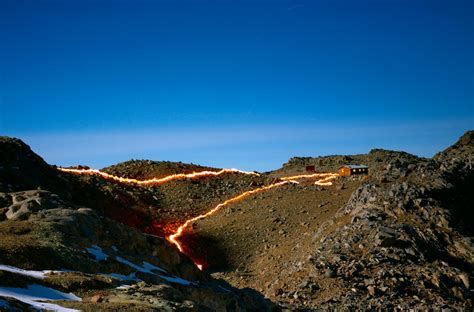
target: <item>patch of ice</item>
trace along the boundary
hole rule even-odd
[[[143,266],[140,266],[134,263],[119,256],[116,256],[115,259],[119,262],[128,266],[134,269],[139,272],[144,273],[155,274],[157,273],[152,272],[152,270],[156,270],[161,272],[166,273],[166,270],[163,269],[145,261],[142,262]]]
[[[195,283],[189,281],[178,277],[171,277],[160,275],[159,276],[159,277],[169,282],[174,283],[175,283],[188,286],[191,285],[195,285]]]
[[[119,256],[116,256],[115,259],[119,262],[128,266],[136,270],[137,271],[144,273],[152,273],[148,270],[147,270],[142,267],[135,264]]]
[[[145,261],[143,261],[143,269],[147,270],[151,272],[151,270],[162,271],[160,272],[166,273],[166,270],[163,269],[152,264]]]
[[[121,257],[117,256],[114,258],[119,262],[124,264],[134,269],[139,272],[152,274],[155,275],[157,274],[151,271],[152,270],[157,270],[165,273],[167,272],[163,269],[155,266],[154,265],[144,261],[143,263],[143,267],[142,267],[127,260]],[[172,283],[176,283],[184,285],[195,285],[195,283],[186,280],[178,277],[172,277],[161,275],[159,275],[159,277],[167,281]],[[117,275],[119,274],[114,274]]]
[[[90,254],[94,256],[96,261],[100,261],[105,260],[108,258],[108,255],[103,252],[101,247],[100,247],[96,245],[92,245],[90,248],[86,248],[86,249]]]
[[[0,265],[0,271],[5,271],[17,274],[31,277],[39,279],[41,279],[45,278],[45,274],[50,273],[58,273],[62,271],[42,270],[44,271],[26,270],[15,267],[7,265]]]
[[[55,304],[40,302],[44,301],[64,300],[69,301],[80,301],[82,299],[71,293],[66,293],[47,287],[36,284],[27,285],[27,288],[0,287],[0,297],[10,297],[30,305],[36,309],[64,312],[76,312],[80,310],[66,308]]]
[[[102,275],[116,279],[124,281],[142,281],[136,277],[136,273],[132,273],[128,275],[124,275],[116,273],[111,273],[109,274],[100,274]]]

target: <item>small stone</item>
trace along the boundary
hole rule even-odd
[[[330,278],[334,278],[336,276],[336,272],[332,269],[331,268],[327,268],[325,271],[325,276]]]
[[[185,300],[181,303],[185,306],[190,308],[194,308],[195,307],[195,303],[193,301],[189,300]]]
[[[298,288],[303,288],[303,289],[308,287],[309,283],[310,282],[306,280],[306,281],[301,282],[298,286]]]
[[[371,296],[375,296],[376,294],[376,288],[373,286],[368,286],[367,289],[369,293]]]
[[[459,287],[453,287],[451,290],[454,296],[459,299],[461,300],[465,300],[463,292]]]
[[[459,277],[463,283],[466,289],[469,289],[470,287],[470,283],[469,276],[465,273],[461,273],[460,275],[459,273]]]
[[[95,303],[99,303],[103,301],[103,297],[101,295],[97,294],[93,296],[92,296],[90,300],[91,302]]]

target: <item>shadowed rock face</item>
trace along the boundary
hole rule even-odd
[[[32,151],[29,146],[22,142],[21,140],[2,136],[0,139],[0,192],[15,191],[20,191],[39,188],[46,189],[63,189],[63,184],[57,171],[50,166],[39,156]]]
[[[0,269],[0,287],[22,287],[34,282],[83,297],[83,302],[68,302],[63,305],[83,310],[192,311],[268,311],[276,308],[253,289],[239,290],[222,280],[217,280],[196,268],[193,263],[162,238],[141,234],[146,229],[155,234],[165,234],[150,225],[182,220],[207,210],[223,200],[259,185],[268,184],[273,178],[300,171],[310,163],[322,171],[334,171],[344,163],[360,163],[369,165],[369,177],[338,178],[332,187],[323,188],[308,184],[292,185],[251,197],[225,209],[214,217],[197,222],[188,239],[194,239],[196,250],[206,253],[205,247],[216,247],[207,253],[209,257],[216,257],[215,275],[239,287],[253,287],[284,307],[303,311],[325,309],[422,309],[435,306],[459,309],[472,309],[473,235],[473,206],[472,187],[474,180],[474,131],[469,131],[456,143],[431,159],[421,158],[402,152],[375,149],[364,155],[293,158],[280,169],[260,177],[231,175],[197,181],[185,180],[152,187],[119,184],[94,176],[75,176],[59,172],[47,164],[20,140],[0,136],[0,264],[35,270],[66,269],[75,271],[49,274],[41,280]],[[204,167],[168,162],[130,161],[106,168],[107,172],[138,178],[150,178],[154,175],[194,171]],[[8,299],[12,308],[25,309],[22,304]],[[120,289],[115,288],[124,284],[133,286]]]

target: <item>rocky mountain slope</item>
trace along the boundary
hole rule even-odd
[[[208,170],[217,170],[219,169],[192,164],[187,164],[180,162],[159,161],[143,160],[130,160],[114,165],[102,169],[102,171],[122,177],[126,177],[144,180],[146,179],[159,178],[173,174],[198,172]]]
[[[131,185],[122,185],[103,180],[93,176],[74,176],[62,173],[47,164],[20,140],[1,137],[0,142],[0,297],[0,310],[15,310],[22,311],[28,306],[58,309],[62,306],[85,311],[116,311],[121,310],[146,311],[227,311],[272,310],[274,306],[253,290],[238,290],[225,282],[216,280],[197,269],[193,263],[163,238],[144,234],[138,230],[118,222],[124,220],[134,225],[136,219],[142,224],[141,216],[145,216],[145,207],[158,202],[153,198],[157,195],[149,189]],[[37,300],[20,296],[26,287],[33,291],[41,286]],[[83,301],[64,301],[67,297],[57,295],[71,292]],[[41,298],[61,300],[51,306],[42,306]],[[126,220],[126,216],[133,216],[133,221]]]
[[[473,235],[473,200],[471,196],[474,176],[474,131],[469,131],[456,143],[431,159],[417,157],[408,153],[376,149],[362,155],[292,158],[280,169],[259,176],[235,173],[197,179],[178,179],[159,185],[146,186],[120,183],[93,175],[77,175],[61,172],[47,164],[21,141],[3,137],[0,141],[0,311],[5,305],[20,310],[28,304],[1,294],[35,284],[65,293],[60,298],[69,299],[53,303],[81,310],[234,311],[294,310],[413,309],[440,308],[472,309]],[[206,262],[207,268],[203,273],[173,246],[163,239],[187,219],[206,212],[216,205],[243,192],[277,181],[280,177],[304,173],[305,165],[315,165],[320,172],[335,172],[341,164],[361,163],[369,166],[369,176],[338,177],[331,186],[316,186],[313,179],[301,179],[299,184],[289,184],[244,198],[227,206],[210,217],[195,222],[182,239],[194,257]],[[172,162],[130,161],[103,169],[108,173],[132,178],[145,179],[179,173],[216,169]],[[18,269],[56,271],[52,272],[19,273]],[[83,300],[75,301],[66,296],[70,291]]]
[[[312,310],[327,309],[423,309],[437,307],[472,309],[472,282],[473,256],[472,225],[474,201],[471,196],[474,174],[471,163],[474,155],[473,132],[469,131],[455,145],[438,154],[432,159],[420,158],[406,153],[376,149],[366,155],[334,156],[311,158],[293,158],[279,170],[269,173],[273,177],[302,173],[306,165],[314,164],[319,171],[333,171],[346,162],[369,164],[370,176],[339,177],[331,187],[319,187],[306,183],[291,185],[263,194],[256,195],[225,209],[211,218],[196,222],[192,235],[203,240],[199,245],[210,246],[213,276],[222,278],[237,286],[257,289],[274,301],[290,309]],[[215,253],[226,256],[216,257]]]

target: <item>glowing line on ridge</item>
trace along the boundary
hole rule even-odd
[[[277,187],[290,183],[299,184],[299,182],[294,180],[295,179],[319,177],[323,178],[313,183],[322,186],[328,186],[332,185],[332,180],[340,175],[336,173],[317,173],[319,174],[303,175],[294,176],[288,177],[283,177],[278,179],[281,181],[275,183],[248,191],[246,191],[219,204],[209,211],[204,214],[202,214],[188,220],[178,228],[174,234],[168,236],[167,239],[177,247],[180,252],[185,253],[182,245],[177,239],[184,234],[186,228],[196,221],[206,218],[212,215],[218,211],[222,208],[230,204],[240,200],[253,194],[258,193]],[[198,268],[202,271],[203,264],[195,263]]]
[[[215,213],[219,210],[225,206],[229,204],[237,201],[246,197],[250,195],[268,190],[277,187],[290,183],[292,181],[281,181],[272,184],[241,193],[241,194],[227,200],[219,204],[209,211],[204,214],[195,217],[187,220],[184,224],[179,227],[175,233],[166,238],[175,245],[176,245],[179,250],[184,254],[184,250],[177,238],[181,236],[184,232],[184,231],[189,225],[198,220],[203,219]]]
[[[328,176],[320,180],[314,182],[315,185],[324,186],[328,186],[332,185],[332,180],[333,180],[339,176],[339,174],[335,173],[330,173],[332,174],[328,174]]]
[[[143,185],[159,185],[174,180],[191,178],[191,179],[203,177],[217,176],[222,175],[226,173],[239,173],[243,174],[259,176],[260,174],[253,172],[249,172],[236,169],[223,169],[219,171],[205,171],[195,172],[187,174],[179,173],[181,174],[174,174],[160,178],[154,178],[145,180],[141,180],[130,178],[125,178],[117,176],[95,169],[77,169],[57,167],[59,171],[70,173],[86,175],[94,175],[103,177],[105,179],[113,180],[118,182],[125,183]]]
[[[312,174],[307,174],[299,175],[284,177],[279,178],[280,180],[284,180],[286,181],[299,179],[308,178],[316,178],[334,177],[332,176],[336,177],[339,175],[336,173],[316,173]]]
[[[336,173],[317,173],[313,174],[305,174],[278,178],[278,182],[251,190],[242,193],[219,204],[209,211],[204,214],[199,215],[186,221],[177,229],[175,233],[170,235],[166,238],[177,247],[180,252],[184,253],[184,250],[177,238],[183,235],[186,228],[194,222],[208,217],[212,215],[222,208],[228,205],[251,195],[291,183],[296,184],[300,184],[296,179],[322,178],[314,182],[315,185],[326,186],[332,185],[332,181],[340,175]],[[179,179],[196,178],[214,176],[218,176],[227,173],[238,173],[250,175],[260,176],[260,174],[255,172],[249,172],[236,169],[223,169],[219,171],[207,171],[195,172],[187,174],[174,174],[160,178],[154,178],[145,180],[141,180],[130,178],[125,178],[109,174],[105,172],[95,169],[78,169],[57,167],[59,171],[76,174],[101,176],[102,178],[117,181],[123,183],[142,185],[159,185],[170,181]],[[201,270],[203,269],[203,264],[195,263],[197,267]]]

